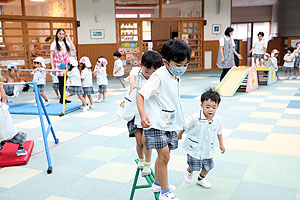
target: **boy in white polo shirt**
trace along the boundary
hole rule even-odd
[[[212,187],[211,184],[206,181],[205,178],[209,171],[214,167],[213,158],[213,154],[218,145],[222,153],[226,152],[223,144],[221,124],[221,120],[219,116],[215,114],[221,100],[220,95],[211,88],[201,95],[201,107],[200,112],[198,112],[186,119],[187,131],[187,135],[182,147],[187,151],[187,163],[189,166],[185,174],[184,178],[187,183],[191,183],[192,179],[193,171],[201,171],[197,180],[197,184],[203,187],[208,189]],[[182,139],[182,134],[184,133],[184,129],[178,133],[178,139]]]
[[[178,200],[175,194],[171,191],[175,189],[175,186],[168,185],[168,174],[167,167],[170,156],[170,150],[178,149],[178,140],[176,130],[181,130],[185,127],[185,123],[180,100],[180,94],[179,89],[180,85],[180,81],[179,77],[186,71],[191,55],[191,48],[182,40],[179,39],[175,40],[170,40],[165,43],[162,48],[161,53],[163,59],[164,65],[155,71],[144,85],[139,91],[137,95],[137,103],[142,125],[144,129],[145,143],[147,149],[156,149],[158,153],[158,156],[155,163],[155,174],[157,182],[155,181],[152,186],[152,192],[160,192],[159,200]]]
[[[262,67],[262,60],[264,57],[265,52],[266,54],[267,46],[267,41],[263,40],[264,34],[263,32],[259,32],[257,36],[258,36],[258,41],[255,42],[253,48],[248,52],[251,53],[253,52],[254,64],[254,66],[258,66],[256,64],[256,59],[259,59],[259,66]]]

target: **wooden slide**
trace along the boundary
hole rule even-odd
[[[236,92],[249,73],[250,69],[249,67],[233,67],[226,75],[216,89],[218,93],[222,96],[233,96]]]

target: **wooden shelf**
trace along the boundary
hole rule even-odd
[[[119,36],[124,37],[137,36],[138,36],[138,34],[128,35],[122,35],[122,34]]]
[[[139,41],[120,41],[120,42],[124,43],[128,42],[126,43],[130,42],[128,43],[132,42],[139,43]]]
[[[119,28],[119,30],[138,30],[138,28]]]
[[[134,54],[139,55],[141,53],[123,53],[125,54],[120,54],[123,55],[130,54]],[[122,48],[122,47],[121,46],[121,48]]]

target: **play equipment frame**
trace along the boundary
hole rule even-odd
[[[49,148],[48,141],[47,139],[50,132],[50,130],[54,139],[55,144],[58,144],[59,142],[58,138],[56,136],[51,122],[41,96],[37,86],[37,83],[35,82],[16,82],[14,83],[4,83],[4,85],[16,85],[25,84],[33,86],[35,94],[39,115],[41,126],[43,138],[45,149],[48,164],[47,173],[50,174],[52,173],[53,168],[51,160]],[[43,112],[45,116],[48,123],[48,126],[46,130],[45,125],[43,117]]]

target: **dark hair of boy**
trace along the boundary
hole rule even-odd
[[[147,51],[143,53],[141,61],[141,65],[146,67],[147,69],[151,69],[153,67],[155,69],[157,69],[161,67],[163,62],[162,63],[162,58],[160,54],[158,52],[154,51]]]
[[[221,101],[221,98],[218,92],[215,91],[215,89],[211,88],[207,89],[201,96],[201,103],[210,99],[212,101],[218,104],[219,105]]]
[[[234,31],[235,30],[231,27],[227,27],[225,31],[224,35],[230,37],[230,32]]]
[[[119,51],[115,51],[117,52],[114,52],[113,56],[119,57],[120,58],[121,57],[121,53]]]
[[[299,43],[300,45],[300,42],[297,42],[296,44],[296,48]]]
[[[294,48],[290,46],[290,47],[287,48],[287,51],[290,51],[292,54],[294,52]]]
[[[73,71],[71,70],[75,67],[69,63],[68,66],[69,64],[69,69],[67,70],[71,71]]]
[[[179,63],[183,61],[187,58],[188,62],[190,61],[191,55],[191,49],[186,42],[180,39],[175,39],[177,40],[172,39],[170,40],[169,40],[165,43],[164,44],[161,51],[162,58],[166,59],[169,63],[171,60],[177,63]]]
[[[263,32],[259,32],[257,35],[257,36],[262,35],[260,36],[264,37],[264,33]]]

